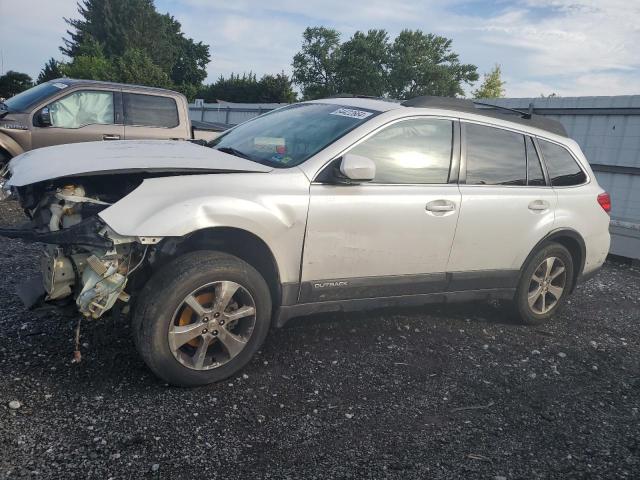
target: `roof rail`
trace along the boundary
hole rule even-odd
[[[367,99],[378,100],[382,101],[399,103],[399,100],[394,99],[385,97],[374,96],[357,94],[343,93],[339,93],[330,96],[324,97],[328,99],[349,98],[356,98]]]
[[[515,123],[529,126],[541,129],[562,136],[569,137],[563,125],[558,121],[534,114],[532,104],[527,112],[482,102],[466,99],[432,96],[421,96],[401,102],[401,105],[409,107],[428,108],[438,108],[464,112],[479,115],[506,120]]]

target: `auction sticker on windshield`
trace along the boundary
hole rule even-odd
[[[362,119],[366,118],[372,115],[374,113],[366,111],[347,108],[341,108],[334,111],[329,114],[342,116],[351,118]]]

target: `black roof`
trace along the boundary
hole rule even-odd
[[[538,128],[559,135],[569,137],[563,125],[559,121],[551,119],[525,111],[516,110],[467,99],[432,96],[421,96],[404,101],[401,105],[409,107],[437,108],[457,111],[501,119],[522,125]]]

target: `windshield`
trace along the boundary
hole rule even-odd
[[[300,164],[353,129],[375,116],[378,112],[366,109],[319,103],[303,103],[282,108],[256,118],[235,128],[213,141],[210,145],[217,149],[231,154],[276,167],[285,168]]]
[[[9,111],[16,112],[23,112],[33,105],[41,101],[67,87],[67,84],[60,82],[46,82],[18,94],[3,102]]]

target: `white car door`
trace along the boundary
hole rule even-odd
[[[306,302],[430,293],[444,290],[446,283],[446,266],[454,236],[459,212],[460,194],[455,178],[450,178],[451,171],[457,171],[459,157],[458,124],[452,120],[422,117],[397,121],[378,130],[354,146],[349,152],[370,158],[376,165],[376,176],[372,182],[358,185],[341,184],[331,180],[331,165],[320,174],[310,188],[310,203],[302,264],[300,302]]]
[[[447,270],[451,275],[450,291],[514,287],[522,263],[538,241],[544,237],[553,227],[557,198],[544,173],[534,141],[531,137],[513,131],[472,123],[462,122],[462,153],[460,187],[462,198],[459,221]]]

